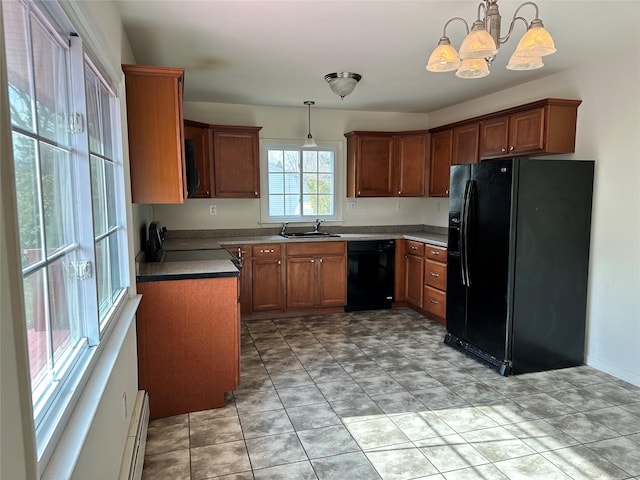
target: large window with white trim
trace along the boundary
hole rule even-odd
[[[303,148],[299,145],[284,145],[267,143],[263,150],[266,175],[263,185],[267,192],[262,201],[266,204],[263,208],[263,219],[267,221],[312,221],[317,218],[330,219],[337,219],[338,215],[336,170],[337,166],[337,146],[321,146],[314,148]]]
[[[61,413],[70,388],[80,377],[93,347],[98,345],[117,309],[125,299],[128,283],[122,164],[118,99],[95,65],[84,55],[81,40],[50,15],[38,9],[34,2],[18,1],[2,2],[20,243],[26,325],[34,417],[39,451]]]

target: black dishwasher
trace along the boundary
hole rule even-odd
[[[347,245],[348,257],[347,290],[347,304],[344,311],[352,311],[391,308],[394,292],[394,274],[395,240],[369,240],[365,241],[349,241]]]

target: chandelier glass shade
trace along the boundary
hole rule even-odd
[[[343,99],[353,91],[358,83],[362,78],[360,74],[349,72],[336,72],[325,75],[325,79],[329,84],[332,91]]]
[[[520,40],[507,65],[508,70],[531,70],[543,67],[542,57],[556,52],[554,41],[538,16],[538,6],[532,2],[522,3],[516,10],[510,23],[508,32],[504,36],[500,36],[501,17],[498,9],[497,0],[482,0],[477,9],[477,18],[469,29],[467,22],[460,17],[453,17],[446,22],[443,30],[443,34],[430,56],[425,69],[432,72],[447,72],[455,70],[458,77],[471,79],[484,77],[490,74],[489,67],[498,53],[499,46],[508,41],[512,34],[517,21],[523,21],[527,26],[527,30]],[[446,33],[447,26],[454,21],[460,21],[465,24],[467,32],[458,52],[451,45],[450,40]],[[524,6],[532,6],[535,10],[535,17],[529,24],[519,13]]]

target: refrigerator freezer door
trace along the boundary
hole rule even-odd
[[[488,161],[471,166],[471,179],[473,187],[470,195],[469,236],[468,272],[470,284],[468,291],[466,329],[465,340],[499,360],[509,360],[509,353],[507,319],[509,303],[508,294],[510,248],[513,171],[513,159]]]
[[[464,198],[465,187],[470,177],[470,165],[453,165],[450,172],[450,204],[447,261],[447,297],[446,308],[447,330],[460,338],[464,338],[465,331],[466,299],[467,290],[463,283],[462,277],[461,246],[460,238],[461,232],[462,209]]]

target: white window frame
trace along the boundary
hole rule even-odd
[[[300,140],[266,139],[260,139],[260,146],[261,196],[260,200],[261,208],[261,224],[280,224],[284,222],[291,224],[302,223],[306,224],[314,222],[317,217],[332,223],[342,223],[345,193],[345,176],[344,141],[316,141],[318,148],[303,148]],[[269,149],[294,149],[302,151],[313,151],[332,150],[334,154],[334,182],[333,191],[334,215],[302,215],[298,217],[284,216],[270,216],[269,211],[269,184],[268,153]]]
[[[72,146],[74,155],[78,159],[76,175],[80,180],[74,186],[77,196],[76,203],[82,205],[83,212],[90,211],[92,216],[78,215],[79,245],[85,259],[91,262],[94,273],[91,281],[83,281],[82,288],[84,295],[80,317],[82,326],[81,345],[75,346],[76,354],[62,361],[65,375],[36,394],[47,396],[33,407],[38,466],[41,472],[48,461],[100,356],[127,304],[129,296],[129,265],[122,145],[121,112],[119,101],[113,87],[102,73],[101,65],[84,54],[82,42],[75,32],[77,31],[57,3],[22,0],[21,2],[55,38],[69,45],[68,65],[70,82],[69,91],[72,107],[70,112],[79,113],[84,122],[84,131],[76,135]],[[101,320],[98,305],[95,248],[96,239],[94,235],[86,100],[85,95],[85,62],[91,66],[112,96],[110,100],[115,168],[114,175],[116,203],[115,208],[118,226],[110,231],[116,237],[120,253],[118,267],[123,289],[114,298],[112,306]],[[36,139],[41,137],[37,132],[28,136]],[[25,268],[24,272],[35,270],[32,265]],[[12,131],[22,131],[12,127]]]

